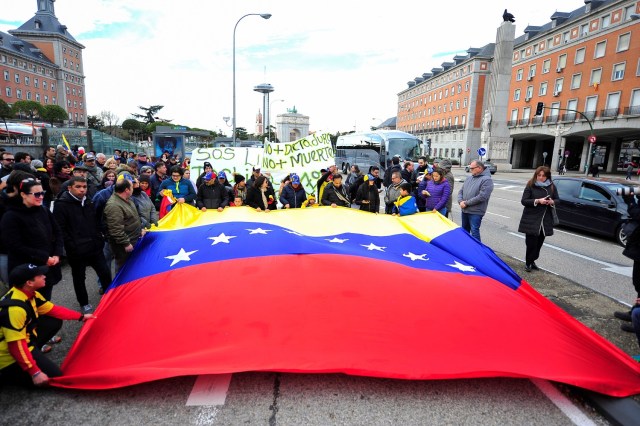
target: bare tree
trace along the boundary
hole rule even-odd
[[[101,111],[99,116],[103,123],[105,128],[111,136],[114,134],[114,130],[118,127],[120,119],[116,114],[110,111],[105,111]]]

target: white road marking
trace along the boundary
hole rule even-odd
[[[187,406],[201,406],[224,405],[226,398],[232,375],[233,374],[220,374],[216,375],[202,375],[198,376],[186,403]]]
[[[519,200],[515,200],[507,199],[499,197],[492,197],[492,199],[496,199],[513,203],[521,204],[521,201]]]
[[[488,214],[498,216],[503,218],[510,219],[510,217],[494,213],[488,212],[487,210],[486,214]]]
[[[560,230],[556,228],[554,228],[554,232],[557,232],[562,233],[576,237],[585,239],[590,241],[597,242],[601,242],[598,240],[590,238],[577,234],[565,231]]]
[[[531,379],[531,382],[555,405],[569,418],[574,425],[585,426],[596,426],[596,423],[589,418],[564,395],[548,381],[540,379]]]
[[[544,246],[554,249],[567,254],[605,266],[604,270],[628,277],[632,277],[632,267],[622,266],[603,261],[584,255],[567,250],[550,244],[544,243]],[[524,235],[516,234],[518,233],[509,232],[509,234],[517,237],[523,239],[525,239]]]

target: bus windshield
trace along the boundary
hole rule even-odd
[[[416,160],[420,154],[420,140],[413,138],[395,138],[389,140],[388,147],[388,157],[391,158],[396,155],[398,155],[403,159],[409,159]]]

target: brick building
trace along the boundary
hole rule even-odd
[[[0,71],[2,75],[0,82],[0,98],[11,104],[19,100],[30,100],[38,102],[43,105],[54,104],[61,106],[68,112],[69,125],[86,126],[87,121],[85,88],[82,55],[83,45],[77,42],[55,15],[54,0],[37,0],[37,11],[34,17],[15,30],[10,30],[8,34],[0,31]]]
[[[585,0],[584,5],[573,11],[552,13],[549,22],[541,26],[528,26],[514,44],[507,117],[493,117],[494,121],[506,120],[512,140],[507,162],[509,167],[532,168],[544,163],[554,168],[564,160],[569,168],[584,170],[589,154],[595,150],[592,161],[608,171],[615,171],[621,159],[640,159],[640,26],[640,2],[625,0]],[[460,148],[472,152],[479,143],[479,131],[488,99],[486,82],[493,66],[493,57],[487,45],[483,56],[470,51],[466,57],[454,56],[454,63],[444,63],[442,68],[409,82],[409,87],[398,94],[398,129],[432,140],[433,155],[456,158]],[[452,113],[450,101],[446,98],[440,99],[440,87],[452,89],[459,81],[470,90],[463,92],[463,108]],[[546,105],[542,116],[534,116],[538,101]],[[586,138],[592,134],[590,122],[597,140],[593,148]],[[453,121],[458,115],[458,126],[452,130]]]

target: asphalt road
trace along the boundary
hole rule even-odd
[[[110,391],[82,391],[47,389],[32,391],[6,386],[0,389],[1,424],[16,425],[36,424],[165,425],[225,425],[248,424],[289,425],[334,425],[377,424],[534,425],[607,424],[606,420],[563,386],[555,387],[546,382],[536,383],[529,380],[503,378],[470,380],[408,381],[355,377],[333,374],[287,374],[271,372],[244,372],[225,377],[178,377]],[[510,234],[515,232],[521,209],[512,200],[519,200],[521,188],[512,191],[496,189],[489,211],[497,216],[488,215],[482,227],[483,238],[506,262],[542,293],[585,324],[603,335],[629,354],[639,353],[635,336],[619,331],[619,321],[611,317],[611,311],[624,307],[613,299],[630,300],[624,289],[630,286],[630,278],[603,269],[601,265],[545,246],[539,265],[559,274],[542,271],[526,277],[520,258],[524,254],[524,240]],[[593,241],[576,236],[560,234],[549,239],[550,242],[588,257],[598,255],[600,260],[625,265],[615,244],[597,238]],[[64,280],[54,289],[54,302],[77,309],[68,268],[64,268]],[[51,358],[61,363],[81,324],[73,321],[65,324],[61,334],[65,340],[51,352]],[[619,288],[620,294],[612,299],[588,288],[595,285],[602,294],[610,292],[603,283],[598,283],[600,273],[603,281],[614,282],[613,289]],[[90,271],[87,282],[93,305],[99,302],[95,275]],[[498,187],[512,181],[525,181],[525,176],[497,174],[495,178]],[[197,396],[198,380],[215,390]],[[171,344],[171,335],[165,340],[157,345]],[[164,321],[160,309],[156,322]],[[459,224],[459,214],[454,210],[454,218]],[[464,172],[455,173],[463,178]]]

